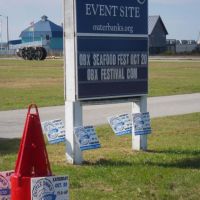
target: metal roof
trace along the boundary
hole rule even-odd
[[[63,29],[62,27],[57,25],[49,20],[48,21],[48,17],[44,15],[44,16],[41,17],[41,20],[36,23],[31,24],[30,26],[23,31],[21,32],[20,37],[30,37],[30,33],[33,33],[34,31],[34,36],[37,37],[41,37],[43,35],[49,35],[51,37],[62,37],[63,33]]]
[[[160,21],[160,22],[163,27],[163,31],[164,29],[166,36],[168,33],[168,32],[160,16],[149,16],[148,21],[148,34],[151,35],[157,23]]]

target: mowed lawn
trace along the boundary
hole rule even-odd
[[[64,94],[63,96],[64,87],[63,60],[55,60],[35,61],[13,60],[0,60],[0,110],[17,109],[21,108],[25,108],[31,103],[35,103],[41,106],[51,106],[64,104]]]
[[[102,147],[101,149],[86,151],[84,154],[85,163],[81,166],[73,166],[66,163],[65,152],[65,144],[47,145],[49,156],[54,175],[69,175],[70,181],[70,200],[92,200],[96,199],[101,200],[198,200],[200,196],[200,113],[195,113],[187,115],[168,117],[152,120],[153,134],[148,137],[148,152],[133,152],[131,149],[131,135],[116,137],[108,125],[97,127],[96,131],[99,137]],[[0,139],[0,170],[9,170],[14,168],[16,158],[19,145],[19,139],[14,139],[10,140]]]
[[[64,104],[64,69],[62,60],[47,60],[39,62],[38,61],[8,60],[0,59],[0,110],[4,110],[26,108],[28,104],[35,103],[39,106],[51,106]],[[149,96],[153,96],[172,95],[179,94],[200,92],[200,62],[187,61],[171,62],[166,62],[158,61],[160,62],[151,61],[149,69]]]
[[[191,61],[188,60],[184,61],[177,61],[167,62],[169,61],[163,62],[165,61],[157,62],[150,62],[149,79],[149,96],[162,96],[180,94],[195,93],[200,92],[200,61]]]

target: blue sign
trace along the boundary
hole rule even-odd
[[[128,114],[121,114],[123,115],[119,115],[111,117],[108,118],[108,121],[112,129],[117,136],[119,136],[127,134],[132,134],[132,123],[130,119]]]
[[[142,0],[77,0],[76,3],[77,27],[77,82],[77,98],[80,100],[85,100],[102,99],[137,96],[148,94],[148,19],[148,0]]]
[[[68,176],[50,176],[48,177],[37,177],[31,178],[31,200],[69,200],[69,181]]]
[[[74,129],[74,133],[76,137],[77,141],[78,145],[79,144],[81,151],[87,150],[100,148],[101,146],[99,142],[99,140],[96,134],[95,130],[93,126],[88,126],[82,127],[82,126],[80,127],[75,127]]]
[[[144,135],[149,134],[151,133],[151,129],[150,118],[149,112],[145,112],[147,113],[137,113],[132,115],[133,119],[134,134],[137,135]]]
[[[147,10],[148,4],[147,0],[76,0],[77,12],[77,33],[88,33],[121,34],[148,34],[147,24],[148,22],[148,14]]]
[[[5,200],[10,199],[11,192],[10,179],[11,175],[15,172],[13,171],[3,171],[5,172],[0,172],[0,200],[4,200],[5,198]]]
[[[61,143],[59,142],[64,142],[65,140],[65,133],[64,124],[62,120],[60,119],[54,119],[56,120],[51,120],[42,122],[42,127],[43,131],[46,135],[49,143],[52,144]]]

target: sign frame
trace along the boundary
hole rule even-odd
[[[75,0],[74,3],[74,14],[75,18],[74,20],[75,24],[74,28],[75,34],[75,53],[74,51],[75,57],[75,76],[76,76],[75,80],[76,84],[75,89],[75,99],[84,103],[88,101],[93,102],[91,101],[105,100],[126,99],[130,98],[146,96],[148,93],[148,69],[149,63],[148,59],[149,55],[148,50],[149,46],[148,33],[148,0],[133,0],[136,2],[140,5],[146,4],[146,11],[145,16],[146,14],[145,22],[147,27],[146,28],[145,33],[134,34],[134,33],[130,34],[118,33],[107,33],[93,32],[85,30],[79,30],[78,24],[80,24],[80,19],[78,19],[77,8],[78,4],[80,4],[80,2],[85,2],[89,0]],[[89,39],[95,39],[93,38],[100,39],[98,38],[110,40],[115,39],[124,39],[128,40],[131,39],[138,40],[138,39],[146,41],[146,50],[145,50],[147,57],[146,72],[146,76],[145,83],[141,84],[146,88],[142,90],[144,90],[145,91],[120,94],[116,94],[116,93],[111,95],[107,94],[103,95],[92,95],[94,96],[88,95],[82,95],[79,93],[87,91],[87,90],[86,86],[81,89],[79,77],[79,62],[78,58],[79,50],[79,42],[80,38]],[[133,80],[131,84],[132,84],[134,88],[139,79],[137,80]],[[93,0],[88,2],[96,4],[98,4],[98,2],[103,2],[99,0],[97,2],[97,3]],[[108,2],[107,4],[111,3],[109,2],[114,2],[114,0],[107,1],[103,0],[104,2]],[[95,84],[93,87],[93,84],[91,90],[95,91]],[[126,83],[129,83],[124,81],[120,87]],[[130,4],[131,0],[125,0]],[[100,89],[102,88],[103,91],[103,86],[100,86]],[[99,85],[102,85],[102,83],[99,83]],[[125,5],[124,1],[122,4]],[[83,83],[86,84],[86,81]],[[138,66],[137,69],[139,69],[140,70]],[[112,82],[116,82],[115,80]],[[137,87],[136,90],[138,90]],[[104,88],[106,87],[105,85]]]
[[[64,60],[64,75],[65,79],[64,86],[65,108],[65,131],[67,134],[65,135],[66,141],[66,157],[68,162],[72,164],[82,164],[83,160],[82,153],[76,141],[74,133],[74,127],[83,126],[83,105],[97,105],[119,103],[132,102],[132,113],[143,112],[147,112],[147,93],[136,94],[124,96],[119,95],[96,98],[79,98],[77,95],[78,87],[78,83],[77,79],[78,75],[78,68],[77,51],[78,47],[77,40],[78,35],[83,37],[87,37],[87,33],[77,33],[76,18],[76,4],[77,0],[64,0],[64,49],[65,53]],[[138,136],[132,135],[132,150],[147,150],[147,139],[146,135]],[[125,38],[130,37],[130,35],[124,34],[120,36]],[[148,0],[144,0],[147,1],[147,19],[148,21]],[[92,34],[93,37],[99,37],[99,34]],[[147,67],[147,84],[148,82],[148,65]],[[114,34],[115,38],[120,35]],[[143,0],[134,0],[137,1],[143,2]],[[145,35],[148,40],[148,33]],[[147,57],[148,55],[148,45],[147,47]],[[103,36],[110,37],[109,35],[105,35]],[[133,37],[138,36],[138,35],[133,35]]]

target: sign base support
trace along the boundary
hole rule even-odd
[[[76,141],[75,135],[73,131],[74,129],[74,127],[82,126],[82,106],[80,102],[81,101],[66,101],[65,104],[65,114],[66,112],[65,118],[66,142],[66,155],[67,161],[71,164],[75,164],[79,165],[83,163],[82,153],[78,144]]]
[[[132,150],[136,150],[137,151],[142,150],[146,151],[147,149],[147,135],[135,135],[134,132],[134,126],[132,126]],[[142,113],[147,112],[147,96],[141,96],[138,101],[133,102],[132,105],[132,111],[133,115],[135,113],[140,113],[140,112]]]

